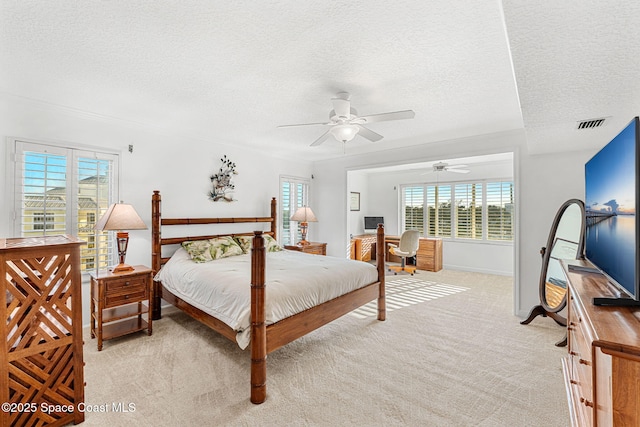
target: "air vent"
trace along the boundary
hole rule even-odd
[[[603,117],[605,118],[600,118],[594,119],[584,120],[577,122],[577,128],[578,130],[585,129],[591,129],[603,126],[608,118],[609,117]]]

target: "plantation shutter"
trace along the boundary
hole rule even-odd
[[[115,253],[112,233],[95,232],[94,227],[95,223],[106,210],[110,204],[116,202],[118,159],[117,154],[103,153],[22,141],[15,141],[14,200],[14,233],[22,237],[32,237],[62,234],[70,234],[87,241],[87,245],[81,247],[81,270],[87,271],[99,268],[103,269],[114,263]]]
[[[113,232],[103,231],[95,231],[94,226],[112,203],[116,202],[114,185],[112,185],[116,179],[114,155],[108,155],[83,151],[78,151],[74,153],[77,181],[77,209],[76,232],[78,237],[88,242],[86,246],[81,247],[81,256],[82,264],[86,270],[99,269],[104,269],[116,263],[114,256],[116,252],[115,243]]]
[[[451,204],[452,190],[450,185],[427,185],[427,192],[428,220],[428,236],[435,237],[451,237]]]
[[[408,186],[403,188],[403,231],[414,229],[418,229],[422,235],[424,232],[424,186]]]
[[[301,234],[296,222],[289,219],[299,207],[308,205],[309,195],[309,184],[308,180],[299,178],[281,177],[280,212],[280,228],[279,237],[282,245],[292,245],[301,240]]]
[[[455,215],[456,221],[455,234],[457,238],[482,239],[482,183],[464,183],[455,185]]]
[[[513,182],[491,182],[486,184],[487,224],[487,240],[503,240],[501,241],[513,240],[513,214],[514,206],[513,189]]]

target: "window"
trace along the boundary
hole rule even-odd
[[[487,184],[487,222],[488,234],[487,238],[490,240],[513,240],[513,215],[514,207],[513,186],[513,182],[495,182]]]
[[[38,212],[33,214],[33,230],[45,230],[54,228],[54,216],[52,213]]]
[[[427,222],[427,236],[434,237],[451,237],[451,230],[452,226],[451,219],[452,215],[451,210],[452,205],[451,200],[452,193],[450,185],[429,185],[426,187],[427,193],[427,205],[428,209]]]
[[[309,195],[309,181],[302,178],[280,177],[280,198],[281,202],[280,207],[280,231],[279,233],[281,245],[292,245],[301,239],[299,228],[296,222],[289,219],[299,207],[308,205]]]
[[[513,211],[514,207],[513,190],[513,183],[509,181],[502,182],[467,182],[451,184],[443,184],[407,185],[401,186],[402,204],[401,212],[402,218],[401,230],[418,229],[424,236],[471,240],[498,241],[512,241],[514,233],[513,226]]]
[[[118,155],[109,153],[104,153],[15,140],[15,154],[14,185],[15,189],[14,208],[14,233],[24,237],[63,234],[70,234],[87,241],[87,245],[81,246],[82,271],[98,268],[105,268],[115,262],[113,237],[107,232],[96,232],[94,228],[96,221],[117,198],[117,187]]]
[[[403,216],[404,230],[413,229],[417,229],[424,235],[424,187],[420,186],[409,186],[404,188],[403,196],[404,202]]]
[[[482,219],[482,184],[478,183],[455,184],[455,237],[459,238],[478,239],[482,239],[483,234]]]

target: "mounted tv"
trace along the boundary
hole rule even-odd
[[[377,226],[379,223],[384,224],[384,218],[380,216],[365,216],[364,219],[364,232],[367,233],[375,233],[377,230]]]
[[[640,153],[640,133],[639,118],[635,117],[622,131],[585,164],[585,197],[586,219],[585,256],[618,290],[616,297],[604,297],[594,298],[594,305],[640,305],[640,285],[639,268],[640,264],[639,235],[640,230],[637,214],[640,188],[638,170],[638,157]]]

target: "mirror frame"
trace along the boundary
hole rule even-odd
[[[583,201],[578,199],[569,199],[558,210],[554,219],[548,238],[546,247],[541,248],[541,252],[543,259],[539,284],[539,289],[540,303],[543,309],[549,314],[558,312],[565,308],[567,301],[566,291],[562,300],[558,306],[552,307],[547,303],[546,294],[546,281],[549,263],[559,224],[566,210],[571,206],[576,205],[580,208],[582,220],[580,230],[580,234],[576,256],[576,260],[584,257],[584,239],[586,226],[585,221],[585,206]],[[553,315],[554,320],[559,321]],[[564,323],[566,324],[566,318]]]

